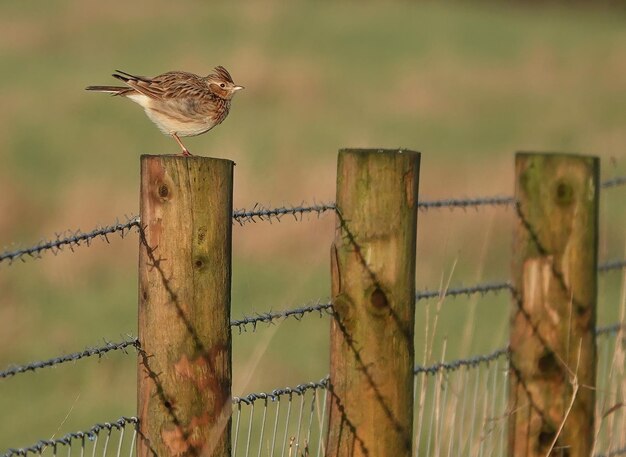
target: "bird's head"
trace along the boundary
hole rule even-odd
[[[228,100],[232,99],[232,98],[236,92],[244,88],[243,86],[236,85],[233,81],[231,76],[227,70],[223,66],[219,66],[214,69],[215,73],[209,74],[206,79],[211,91],[221,98]]]

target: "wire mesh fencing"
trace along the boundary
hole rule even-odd
[[[269,456],[273,457],[324,456],[324,441],[327,428],[326,408],[328,379],[324,377],[321,381],[300,385],[293,388],[278,389],[268,393],[251,394],[246,397],[236,397],[233,401],[233,456]]]
[[[605,332],[598,335],[596,340],[598,351],[598,372],[596,386],[596,451],[599,455],[608,456],[626,455],[626,375],[625,371],[626,359],[626,328],[607,327]]]
[[[430,369],[419,370],[415,378],[415,415],[414,456],[499,456],[507,454],[507,425],[509,414],[507,403],[509,375],[508,352],[503,350],[470,364],[438,364]],[[626,341],[618,325],[603,328],[597,335],[598,361],[596,391],[596,440],[594,456],[626,455],[626,377],[624,371]]]
[[[467,364],[438,364],[431,369],[418,371],[415,376],[414,392],[415,398],[414,431],[414,456],[452,456],[471,455],[476,456],[505,455],[508,358],[506,350],[499,350],[482,360]]]
[[[507,453],[508,391],[509,373],[508,350],[503,348],[488,354],[425,366],[417,366],[414,371],[414,455],[427,457],[474,456],[501,456]],[[318,382],[233,399],[233,455],[238,457],[261,456],[293,457],[323,456],[328,425],[327,408],[328,378]],[[626,376],[624,372],[626,343],[620,324],[600,328],[597,335],[598,357],[596,403],[596,444],[594,453],[595,457],[626,455]]]

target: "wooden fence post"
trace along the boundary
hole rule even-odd
[[[141,159],[141,179],[140,214],[142,229],[139,256],[139,336],[141,347],[138,368],[138,412],[140,423],[140,436],[138,440],[138,456],[204,456],[225,457],[231,454],[231,350],[230,311],[233,161],[201,157],[157,156],[143,155]]]
[[[331,249],[332,297],[334,312],[331,330],[330,410],[327,456],[410,457],[412,445],[414,342],[416,233],[420,154],[414,151],[398,150],[370,150],[347,149],[339,151],[337,179],[337,219],[335,240]]]
[[[511,317],[510,350],[509,429],[509,456],[548,456],[589,457],[593,446],[596,360],[595,331],[596,314],[599,160],[594,157],[559,154],[518,153],[516,157],[516,194],[518,218],[515,230],[513,270],[514,300]]]

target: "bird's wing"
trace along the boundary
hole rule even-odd
[[[154,90],[152,81],[149,78],[134,76],[116,69],[116,72],[112,76],[122,81],[132,89],[150,98],[158,99],[161,97]]]
[[[210,93],[207,85],[202,78],[191,73],[173,71],[151,78],[136,76],[118,70],[113,76],[127,84],[130,87],[140,93],[154,99],[163,100],[178,98],[202,98]]]
[[[154,78],[153,82],[157,82],[162,93],[163,99],[174,98],[203,98],[211,93],[207,84],[201,77],[191,73],[181,72],[169,72]]]

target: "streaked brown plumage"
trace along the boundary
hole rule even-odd
[[[143,107],[147,115],[159,128],[165,134],[170,135],[176,140],[185,156],[191,155],[180,140],[179,136],[195,136],[206,132],[222,122],[229,113],[231,100],[235,93],[244,87],[235,85],[229,72],[223,66],[217,66],[213,74],[203,77],[190,73],[178,71],[168,72],[152,78],[136,76],[117,70],[112,76],[124,82],[128,87],[112,86],[88,86],[85,90],[104,92],[129,98]]]

